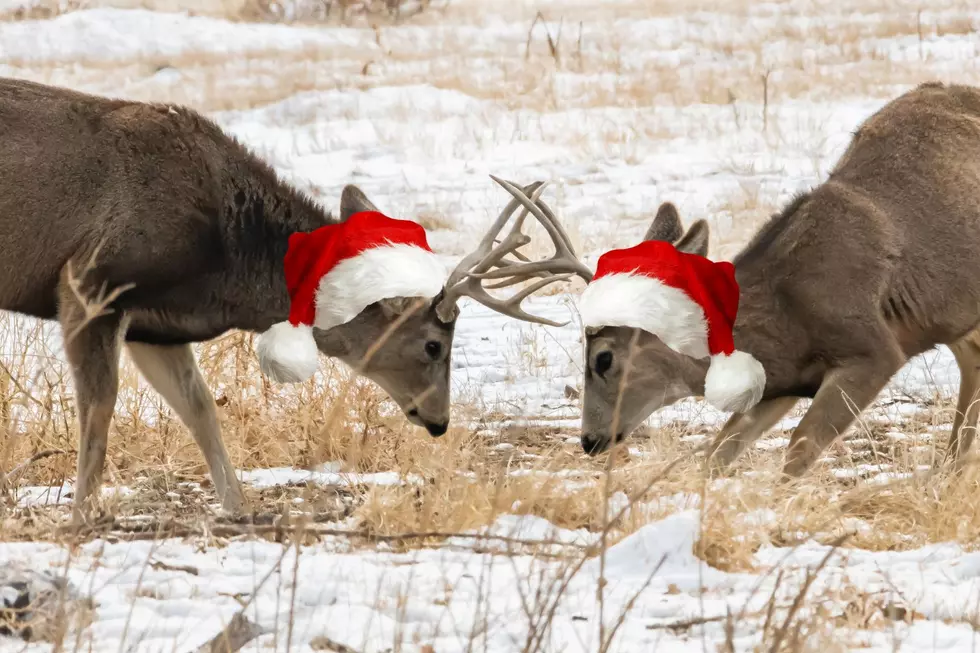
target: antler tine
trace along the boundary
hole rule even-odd
[[[515,250],[513,253],[514,257],[520,262],[530,262],[530,259],[519,251]]]
[[[538,281],[505,300],[501,300],[489,295],[475,278],[468,278],[460,284],[464,289],[463,295],[468,296],[486,306],[502,314],[524,321],[558,327],[565,326],[568,322],[557,322],[528,313],[521,306],[522,301],[535,292],[552,283],[570,278],[571,274],[566,274],[547,277]]]
[[[578,261],[578,258],[570,239],[560,220],[559,221],[548,205],[542,201],[538,201],[534,204],[538,206],[547,218],[549,222],[557,231],[569,253]]]
[[[513,183],[499,178],[490,174],[492,179],[506,190],[529,211],[533,214],[540,224],[545,227],[555,244],[561,252],[574,255],[574,251],[567,235],[557,222],[556,218],[550,211],[544,212],[541,207],[543,203],[534,198],[529,197]]]
[[[467,295],[486,305],[490,306],[497,301],[480,286],[480,282],[471,280],[470,276],[473,272],[482,273],[494,268],[503,268],[520,265],[521,260],[528,259],[517,250],[531,240],[520,231],[529,211],[524,208],[507,236],[503,238],[499,245],[495,245],[496,239],[500,232],[516,210],[521,207],[521,202],[515,197],[504,209],[491,226],[475,250],[463,258],[448,277],[435,310],[440,319],[447,322],[453,319],[456,303],[460,297]],[[523,193],[530,193],[536,200],[544,189],[546,182],[539,181],[526,186]],[[514,261],[506,258],[508,254],[513,254],[519,261]],[[526,317],[514,315],[522,320]]]
[[[594,275],[578,258],[567,234],[546,204],[535,197],[529,197],[514,184],[491,175],[491,178],[505,189],[533,215],[549,234],[555,246],[556,251],[554,256],[547,260],[483,272],[475,270],[471,272],[470,276],[485,280],[519,276],[535,276],[544,272],[568,272],[576,274],[589,283]]]
[[[520,230],[528,214],[526,207],[519,215],[507,236],[479,262],[472,269],[467,275],[483,273],[495,267],[507,267],[507,263],[503,266],[497,264],[506,259],[506,254],[513,254],[519,258],[527,259],[518,249],[532,240]],[[533,191],[531,195],[532,201],[537,201],[544,189],[546,183],[540,182]],[[512,265],[515,262],[509,261]]]
[[[463,258],[450,274],[445,285],[446,289],[449,289],[475,269],[494,251],[494,245],[496,238],[513,214],[521,205],[520,201],[516,198],[508,203],[475,249],[469,254]],[[526,187],[525,192],[534,192],[543,189],[545,182],[535,182]],[[518,220],[518,231],[528,211],[524,209]],[[510,236],[515,233],[512,229]],[[508,253],[504,252],[500,258]]]
[[[529,278],[550,276],[548,271],[543,270],[538,272],[526,274],[522,276],[507,277],[505,280],[495,284],[490,284],[483,286],[489,290],[502,288],[517,284]],[[495,268],[500,269],[514,269],[531,262],[523,256],[521,261],[512,261],[508,259],[503,259],[495,264]],[[482,278],[482,274],[470,274],[475,278]]]
[[[528,313],[521,306],[523,300],[545,287],[559,281],[564,281],[576,275],[591,281],[592,273],[577,258],[568,236],[552,212],[540,198],[545,186],[544,182],[537,182],[522,189],[515,184],[490,175],[492,179],[511,194],[512,198],[474,252],[464,258],[450,276],[435,311],[445,322],[454,318],[456,301],[465,295],[498,312],[524,321],[552,326],[567,325]],[[529,213],[546,229],[555,246],[555,256],[545,261],[533,262],[519,250],[531,240],[521,229]],[[486,290],[510,286],[534,278],[540,278],[507,299],[499,299],[489,294]],[[522,211],[508,234],[495,245],[497,236],[520,205]],[[499,283],[483,286],[483,280],[500,279]]]

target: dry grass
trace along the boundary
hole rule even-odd
[[[537,515],[560,527],[608,533],[605,547],[678,509],[702,506],[701,531],[694,552],[714,568],[729,571],[754,570],[754,553],[764,545],[792,546],[813,539],[831,544],[848,535],[845,546],[871,550],[903,550],[938,541],[956,541],[973,548],[980,522],[980,470],[969,469],[962,480],[931,476],[879,486],[859,485],[831,473],[860,461],[893,466],[894,472],[913,472],[933,452],[914,454],[886,437],[895,428],[912,434],[949,418],[950,406],[943,404],[907,423],[860,428],[798,487],[784,488],[775,483],[783,452],[777,447],[750,452],[733,479],[710,481],[702,475],[695,450],[700,429],[676,427],[648,431],[631,440],[640,455],[621,456],[607,469],[607,457],[586,460],[562,428],[512,427],[493,435],[458,426],[439,441],[405,425],[373,386],[354,381],[337,365],[299,390],[278,392],[260,382],[247,336],[235,334],[201,347],[200,359],[211,386],[218,390],[224,436],[239,467],[299,466],[339,459],[347,471],[395,471],[411,482],[403,485],[321,488],[309,484],[248,491],[255,514],[232,523],[214,515],[214,497],[198,452],[182,428],[125,363],[124,387],[110,440],[110,482],[130,486],[136,493],[117,496],[106,504],[110,518],[81,533],[61,529],[62,508],[16,508],[9,488],[0,511],[5,539],[75,541],[101,536],[110,539],[195,535],[216,546],[245,536],[311,544],[322,536],[306,525],[352,519],[360,536],[351,539],[351,546],[372,546],[379,536],[396,550],[437,543],[448,535],[481,528],[506,513]],[[46,448],[72,446],[72,404],[65,379],[52,379],[45,394],[25,394],[30,356],[45,341],[34,326],[19,333],[26,345],[6,381],[0,404],[7,414],[4,448],[4,469]],[[806,600],[806,606],[846,603],[845,611],[808,609],[792,617],[783,599],[778,602],[781,618],[763,629],[764,651],[846,650],[834,628],[859,622],[864,629],[884,629],[893,623],[881,598],[838,587]],[[21,482],[58,484],[73,474],[72,456],[53,456],[30,467]],[[583,562],[601,550],[561,552],[561,578],[576,576]],[[563,590],[558,584],[529,604],[529,610],[544,616]],[[677,624],[675,632],[700,628],[703,624]],[[508,544],[516,552],[528,549],[515,541]],[[549,568],[548,583],[556,584],[554,568]]]
[[[399,22],[419,15],[434,5],[430,0],[25,0],[0,14],[0,20],[12,21],[48,19],[75,11],[94,8],[149,9],[166,12],[186,12],[192,15],[219,17],[231,20],[266,23],[315,24],[335,24],[346,25],[358,21],[380,21]]]
[[[194,2],[196,13],[257,22],[342,23],[369,34],[372,47],[332,46],[228,53],[205,50],[122,61],[109,57],[37,63],[5,58],[12,72],[43,81],[124,91],[130,98],[187,103],[206,111],[243,110],[280,101],[303,91],[358,90],[425,83],[493,104],[471,128],[474,142],[506,142],[521,136],[566,148],[584,161],[604,158],[638,165],[651,153],[650,144],[683,139],[692,122],[677,119],[687,107],[730,107],[731,121],[703,127],[720,138],[736,128],[753,128],[773,150],[793,139],[793,129],[820,132],[821,126],[792,124],[791,101],[889,97],[898,88],[937,77],[928,60],[931,35],[972,33],[978,26],[958,13],[955,1],[920,21],[916,5],[899,12],[883,0],[818,8],[823,20],[800,22],[786,17],[744,25],[751,3],[664,2],[623,4],[615,17],[596,3],[542,3],[543,19],[530,31],[535,11],[520,9],[530,32],[503,31],[492,40],[473,38],[474,30],[500,9],[494,6],[344,2],[276,3],[264,0]],[[628,443],[640,450],[606,470],[606,459],[585,459],[570,429],[515,427],[487,433],[504,415],[475,401],[454,407],[454,429],[437,441],[410,426],[379,390],[336,364],[327,364],[314,381],[289,389],[268,385],[258,373],[250,335],[235,333],[198,347],[199,360],[218,403],[224,440],[237,468],[304,467],[339,460],[344,471],[393,472],[418,482],[387,486],[245,488],[257,513],[213,541],[219,544],[258,526],[278,526],[260,535],[289,542],[289,524],[350,519],[371,536],[464,531],[486,526],[504,513],[537,515],[568,529],[608,530],[607,546],[681,507],[701,506],[701,531],[695,553],[716,569],[752,570],[759,547],[849,537],[842,547],[898,551],[946,540],[974,548],[980,532],[980,471],[972,467],[960,478],[925,474],[920,467],[934,463],[942,437],[912,442],[889,439],[888,430],[922,435],[950,422],[952,406],[939,400],[907,423],[864,423],[829,453],[825,462],[793,488],[776,485],[783,447],[757,448],[746,455],[731,479],[708,480],[702,474],[692,437],[704,429],[676,425],[637,436]],[[64,509],[17,506],[17,485],[60,486],[74,477],[75,411],[67,370],[54,338],[33,322],[6,317],[0,323],[0,469],[8,470],[45,452],[59,451],[27,465],[0,492],[0,529],[8,539],[89,539],[119,526],[113,520],[70,537],[60,530]],[[120,396],[109,442],[106,482],[136,490],[107,500],[107,509],[117,520],[153,516],[165,535],[195,523],[221,523],[201,455],[180,422],[142,381],[124,355]],[[712,201],[713,257],[728,258],[782,202],[765,177],[783,174],[752,162],[731,161],[726,168],[740,179],[737,190]],[[847,650],[833,639],[836,625],[884,628],[891,622],[877,599],[848,586],[837,590],[849,607],[844,613],[807,612],[765,629],[760,651]],[[667,20],[707,8],[719,27],[675,35],[667,28],[653,43],[616,26],[633,19]],[[95,2],[39,0],[0,16],[0,20],[37,20],[90,6]],[[859,464],[888,466],[888,472],[921,475],[877,485],[833,473]],[[584,236],[573,220],[568,229],[578,251],[624,245],[615,225],[598,236]],[[547,361],[529,340],[514,355],[514,370],[548,375]],[[428,206],[418,218],[429,230],[453,229],[449,208]],[[881,41],[898,37],[913,39],[913,62],[892,60]],[[396,27],[403,20],[417,26],[446,25],[431,42]],[[178,71],[179,82],[138,83],[163,69]],[[689,68],[688,50],[720,64]],[[761,77],[770,68],[768,111],[764,119]],[[399,540],[393,546],[410,548],[445,538]],[[573,117],[545,124],[539,117],[548,111]],[[502,125],[497,112],[514,112],[518,125]],[[959,71],[962,82],[977,77],[976,67]],[[625,496],[633,503],[611,524]],[[566,573],[574,574],[580,557],[570,556]],[[563,184],[552,206],[561,214]],[[533,604],[545,611],[554,593]],[[602,111],[579,121],[576,111]],[[300,122],[317,120],[315,107]],[[814,152],[815,170],[827,164]],[[366,536],[354,545],[374,545]]]

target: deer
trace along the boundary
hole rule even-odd
[[[238,514],[248,505],[221,437],[215,403],[192,353],[192,344],[211,340],[233,329],[257,334],[261,368],[273,381],[297,382],[276,360],[263,361],[276,348],[262,345],[262,340],[290,318],[291,298],[283,262],[298,236],[347,224],[359,215],[381,212],[357,186],[344,186],[336,218],[275,173],[272,168],[210,120],[189,107],[106,98],[18,79],[0,79],[0,306],[2,310],[60,323],[76,402],[79,438],[72,521],[81,522],[97,507],[111,421],[117,397],[120,350],[124,343],[137,369],[186,426],[202,452],[223,510]],[[507,235],[496,241],[521,204],[511,200],[478,244],[447,276],[423,284],[428,290],[419,296],[376,296],[327,329],[309,328],[314,353],[337,359],[380,386],[413,423],[440,437],[449,425],[451,352],[459,300],[466,296],[506,315],[533,322],[557,324],[523,311],[520,302],[543,286],[570,277],[559,272],[526,272],[522,266],[535,266],[520,249],[531,240],[521,231],[528,211],[519,214]],[[499,288],[536,278],[529,287],[503,300],[490,294],[480,277],[489,271],[503,271]],[[562,227],[550,223],[546,226],[568,271],[580,265]],[[536,199],[544,184],[534,184],[521,190]]]
[[[658,288],[658,296],[633,297],[639,309],[607,301],[609,288],[601,288],[599,274],[582,276],[588,285],[579,302],[584,327],[585,349],[581,444],[593,456],[622,441],[658,409],[685,398],[716,396],[715,406],[731,414],[706,450],[706,468],[712,475],[725,472],[739,456],[804,398],[813,400],[791,436],[779,479],[789,484],[803,476],[911,358],[943,344],[951,350],[961,374],[957,408],[943,463],[958,471],[974,440],[980,401],[980,89],[930,81],[890,101],[862,122],[826,179],[773,214],[730,263],[686,258],[706,256],[709,232],[700,222],[684,237],[677,212],[663,205],[641,244],[615,254],[620,262],[651,252],[675,265],[705,267],[698,279],[714,284],[734,283],[734,301],[722,297],[718,303],[728,303],[727,317],[681,314],[691,307],[689,292],[660,311],[656,303],[678,287]],[[729,329],[731,358],[742,355],[740,372],[724,377],[737,391],[723,392],[710,378],[718,356],[688,336],[704,326],[707,317],[709,331]],[[673,328],[670,320],[680,320],[689,331]],[[653,331],[636,325],[660,323]]]

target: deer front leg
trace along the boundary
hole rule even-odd
[[[826,375],[809,408],[791,437],[783,470],[784,479],[797,478],[810,468],[827,446],[846,430],[856,418],[874,399],[904,362],[899,355],[874,359],[866,359],[848,366],[836,368]]]
[[[709,471],[714,474],[722,472],[741,455],[743,451],[777,423],[799,400],[795,397],[783,397],[762,401],[746,413],[733,414],[716,437],[707,454],[707,463]]]
[[[127,344],[133,359],[141,373],[187,426],[203,454],[223,508],[231,513],[239,512],[245,505],[244,495],[222,440],[214,401],[195,361],[189,345],[165,346],[131,342]]]
[[[86,289],[74,280],[70,279],[66,268],[62,273],[58,288],[59,318],[64,339],[64,348],[73,377],[79,422],[78,468],[73,506],[73,520],[77,525],[97,503],[106,455],[108,432],[118,391],[119,339],[123,318],[117,311],[97,316],[87,315],[85,308],[85,298],[78,295]]]
[[[960,384],[957,408],[945,456],[945,464],[951,465],[954,471],[962,467],[965,455],[970,449],[976,434],[978,414],[980,410],[980,333],[974,331],[949,347],[955,358],[960,371]]]

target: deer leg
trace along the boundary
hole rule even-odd
[[[946,452],[945,463],[950,464],[957,470],[962,464],[964,456],[971,447],[976,434],[978,415],[980,411],[980,332],[974,331],[950,346],[960,371],[961,378],[957,408]]]
[[[709,469],[713,472],[721,472],[738,458],[742,452],[776,424],[798,401],[798,397],[782,397],[761,402],[745,413],[734,414],[726,423],[716,437],[709,450],[707,457]]]
[[[222,440],[214,401],[195,361],[189,345],[165,346],[131,342],[126,344],[134,361],[141,373],[187,426],[203,454],[223,508],[230,512],[239,512],[245,505],[244,495]]]
[[[801,476],[830,444],[849,427],[856,418],[874,399],[904,362],[901,355],[896,353],[891,356],[880,356],[874,359],[865,359],[858,363],[833,369],[826,376],[817,392],[811,405],[791,437],[783,470],[784,478],[793,478]]]
[[[107,448],[108,431],[117,397],[119,346],[123,317],[118,311],[93,317],[86,314],[85,299],[78,296],[69,282],[68,267],[62,271],[58,288],[58,312],[64,339],[64,349],[73,377],[79,422],[78,468],[73,506],[73,521],[78,524],[98,502]]]

